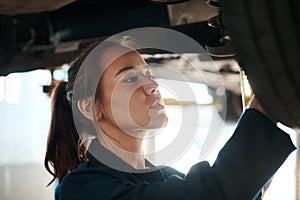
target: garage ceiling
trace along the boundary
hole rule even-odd
[[[214,16],[218,16],[219,8],[210,5],[204,0],[192,0],[181,3],[173,4],[164,4],[158,3],[148,0],[118,0],[102,1],[90,0],[80,1],[69,0],[57,1],[49,0],[45,1],[33,0],[26,1],[22,0],[6,1],[0,0],[0,25],[3,29],[0,33],[0,76],[6,75],[13,72],[21,72],[44,68],[51,69],[72,61],[85,47],[98,38],[104,39],[109,36],[127,30],[140,27],[164,27],[179,31],[189,36],[204,46],[207,42],[212,43],[219,40],[222,34],[220,29],[208,26],[207,21]],[[227,81],[225,85],[227,89],[236,93],[240,92],[239,85],[238,66],[232,65],[233,59],[218,59],[218,67]],[[202,81],[196,76],[192,76],[196,73],[180,64],[175,65],[174,60],[170,60],[177,69],[184,73],[189,72],[191,81]],[[210,70],[205,66],[205,73],[218,73],[213,66]],[[165,73],[166,78],[171,78]],[[233,66],[228,68],[228,64]]]

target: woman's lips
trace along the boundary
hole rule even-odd
[[[165,106],[161,104],[157,104],[153,105],[149,108],[153,109],[160,110],[165,108]]]
[[[153,103],[150,108],[152,109],[161,110],[161,109],[165,109],[165,105],[164,107],[163,102],[161,98],[160,99],[156,99]]]

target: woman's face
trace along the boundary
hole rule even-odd
[[[165,112],[165,108],[159,91],[157,82],[154,81],[150,70],[142,57],[135,51],[131,51],[115,59],[107,68],[103,74],[100,82],[101,86],[100,102],[102,117],[106,122],[118,127],[124,131],[129,132],[132,130],[144,130],[155,129],[163,127],[167,124],[168,119]],[[106,52],[104,57],[108,58],[112,55],[124,51],[124,48],[120,47],[112,47]]]

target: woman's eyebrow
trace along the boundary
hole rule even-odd
[[[125,71],[132,70],[130,69],[134,69],[137,67],[131,66],[126,66],[124,67],[118,71],[115,75],[116,76],[117,76]]]

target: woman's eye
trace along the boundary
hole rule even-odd
[[[127,79],[126,78],[124,82],[131,83],[129,82],[134,82],[138,80],[138,77],[136,76],[134,77],[132,77]]]
[[[156,77],[152,75],[149,75],[149,78],[153,80],[157,78]]]

